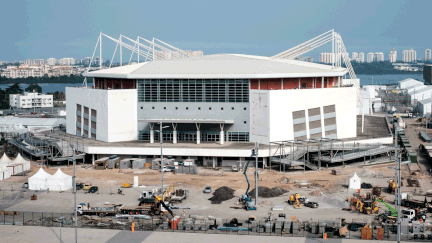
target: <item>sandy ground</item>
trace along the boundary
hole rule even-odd
[[[303,220],[344,218],[348,220],[362,220],[371,219],[373,216],[340,210],[349,206],[345,200],[355,192],[347,189],[348,179],[356,172],[361,177],[363,182],[371,183],[375,186],[386,187],[388,179],[394,176],[394,171],[385,165],[361,168],[348,166],[342,169],[340,175],[332,175],[330,169],[317,172],[293,172],[284,174],[275,171],[259,170],[259,186],[274,187],[280,187],[289,191],[281,196],[272,198],[258,198],[258,211],[252,212],[232,208],[235,204],[238,197],[245,192],[247,186],[243,173],[220,171],[200,168],[199,175],[192,175],[164,173],[164,186],[174,184],[175,188],[189,189],[191,195],[178,206],[190,207],[185,211],[185,215],[196,215],[220,217],[224,219],[235,217],[246,219],[251,213],[261,219],[267,216],[273,205],[284,205],[284,211],[273,211],[276,215],[283,212],[288,216],[295,216]],[[160,173],[149,169],[137,170],[105,170],[83,169],[80,164],[77,168],[77,181],[99,186],[99,194],[87,194],[81,189],[77,194],[77,203],[88,203],[92,206],[101,206],[105,203],[119,203],[129,206],[136,206],[141,192],[160,186]],[[48,212],[60,213],[73,211],[73,195],[70,190],[62,193],[58,192],[38,192],[38,200],[34,201],[28,200],[33,191],[26,191],[22,199],[19,194],[22,183],[39,169],[36,164],[32,164],[32,172],[28,176],[12,177],[0,183],[0,187],[7,197],[0,201],[0,210],[2,204],[9,203],[5,209],[9,211]],[[212,204],[208,199],[213,195],[202,193],[203,188],[208,185],[214,190],[222,186],[227,186],[235,190],[235,198],[218,204]],[[296,192],[306,196],[312,201],[317,201],[321,206],[317,209],[306,208],[296,209],[286,203],[289,195]],[[124,182],[133,183],[134,176],[138,176],[140,187],[124,189],[124,195],[118,195],[117,190]],[[253,169],[248,172],[251,183],[251,189],[255,186]],[[62,166],[61,168],[66,174],[73,175],[72,167]],[[47,172],[53,174],[60,167],[44,168]],[[309,195],[314,191],[322,192],[323,196]],[[430,185],[430,175],[421,175],[425,179]],[[415,188],[402,188],[407,192],[412,192]],[[181,215],[184,210],[175,210],[176,215]],[[387,200],[392,201],[394,196],[387,194]],[[409,176],[409,172],[404,170],[404,176]],[[370,192],[370,190],[363,190],[362,193]],[[11,192],[10,188],[14,188],[15,192]]]

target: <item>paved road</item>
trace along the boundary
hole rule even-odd
[[[331,243],[358,243],[377,242],[375,241],[341,239],[329,240],[302,238],[304,237],[293,238],[270,236],[227,235],[221,234],[180,233],[170,232],[157,232],[135,231],[137,232],[115,230],[95,229],[78,229],[78,242],[110,242],[153,243],[151,242],[168,243],[175,242],[180,243],[184,242],[193,243],[200,243],[204,242],[208,243],[219,242],[242,242],[255,243],[268,242],[277,243],[281,242],[304,243],[316,243],[320,242]],[[28,226],[9,226],[0,226],[0,234],[2,238],[1,242],[20,242],[47,243],[60,241],[60,228]],[[74,228],[62,228],[62,242],[74,242]],[[378,241],[381,243],[389,243],[393,241]]]

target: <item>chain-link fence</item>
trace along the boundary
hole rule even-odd
[[[241,235],[273,236],[278,237],[292,237],[323,238],[325,232],[327,238],[363,239],[366,235],[361,231],[366,222],[346,222],[340,219],[316,221],[308,221],[302,222],[279,218],[278,220],[252,221],[223,220],[219,218],[213,219],[201,217],[176,217],[172,219],[156,216],[152,217],[143,215],[122,215],[121,217],[97,215],[78,215],[77,228],[88,228],[130,230],[134,226],[137,231],[185,232],[190,233]],[[31,212],[2,211],[0,217],[0,225],[13,225],[57,227],[74,227],[74,218],[73,213],[53,213]],[[396,240],[396,225],[376,225],[372,224],[370,233],[368,239],[373,240]],[[400,236],[403,241],[419,241],[432,242],[432,232],[428,231],[412,233],[412,230]]]

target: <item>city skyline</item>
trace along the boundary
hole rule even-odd
[[[207,54],[227,53],[235,51],[241,54],[271,56],[290,48],[313,37],[315,33],[334,29],[344,35],[347,51],[378,52],[395,48],[400,52],[405,49],[426,50],[430,33],[425,32],[417,33],[416,28],[409,28],[418,24],[427,14],[428,7],[418,8],[404,1],[394,1],[389,5],[382,1],[368,1],[348,3],[334,0],[330,2],[314,1],[306,3],[293,1],[274,3],[279,7],[272,10],[264,11],[253,8],[254,4],[230,3],[230,8],[226,8],[224,3],[167,3],[172,7],[165,11],[162,17],[158,11],[142,14],[140,9],[147,8],[159,9],[159,3],[129,2],[128,5],[110,1],[98,2],[75,1],[74,3],[58,2],[12,1],[3,1],[0,5],[0,15],[4,21],[26,13],[23,17],[5,26],[4,33],[8,33],[8,38],[3,38],[0,43],[5,50],[0,58],[1,61],[9,61],[29,59],[42,59],[67,57],[80,58],[91,56],[98,34],[102,30],[106,33],[115,36],[122,32],[127,35],[138,34],[146,38],[156,37],[182,49],[202,50]],[[320,52],[329,52],[332,48],[328,45],[309,54],[317,60]],[[179,6],[189,8],[195,15],[187,16],[174,10]],[[363,13],[360,18],[351,18],[350,14],[352,9]],[[308,12],[308,18],[299,25],[296,20],[300,19],[304,20],[303,12]],[[420,19],[410,18],[414,12]],[[332,17],[328,18],[327,12],[333,12]],[[250,18],[251,14],[258,16],[258,18]],[[345,18],[351,21],[338,21]],[[418,36],[414,41],[411,36]],[[221,12],[225,17],[221,19]],[[427,1],[424,5],[430,5]]]

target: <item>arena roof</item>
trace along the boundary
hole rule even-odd
[[[318,64],[301,61],[284,59],[272,59],[268,57],[236,54],[216,54],[188,58],[163,60],[141,63],[84,73],[83,75],[87,77],[121,78],[134,79],[180,79],[184,78],[197,79],[222,79],[220,78],[235,79],[268,78],[286,78],[309,77],[331,77],[344,75],[348,71],[344,68],[334,68],[329,65]]]

